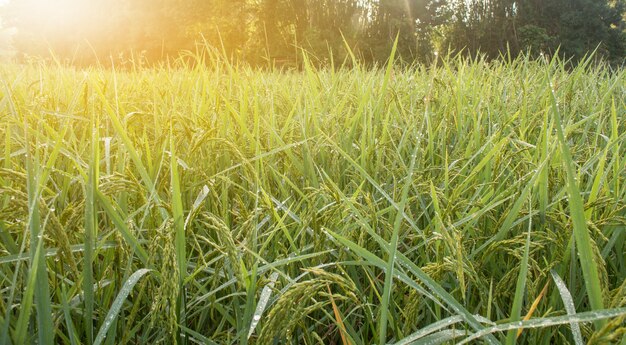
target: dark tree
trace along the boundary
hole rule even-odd
[[[59,0],[42,7],[42,0],[14,0],[0,9],[3,27],[17,29],[13,41],[19,56],[53,56],[74,64],[109,63],[111,59],[118,64],[161,61],[178,57],[183,50],[194,50],[199,42],[211,46],[229,59],[263,66],[278,65],[301,67],[302,51],[308,52],[314,63],[322,65],[350,62],[349,49],[369,65],[382,64],[388,59],[394,40],[398,36],[398,57],[407,62],[433,60],[435,46],[472,55],[484,54],[489,58],[497,58],[502,54],[528,52],[532,54],[558,54],[576,61],[597,48],[596,57],[621,65],[626,55],[626,41],[623,0],[274,0]]]

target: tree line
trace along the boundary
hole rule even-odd
[[[617,64],[623,64],[626,56],[626,41],[625,4],[623,0],[302,0],[88,0],[60,0],[57,6],[34,12],[33,7],[42,2],[35,0],[11,1],[0,9],[4,27],[15,28],[12,42],[18,57],[50,55],[78,64],[89,64],[108,60],[154,62],[167,61],[180,56],[181,51],[194,51],[200,43],[212,46],[229,59],[260,65],[273,64],[295,66],[301,63],[302,50],[309,52],[317,64],[341,63],[354,57],[367,64],[383,63],[388,57],[394,40],[398,39],[397,55],[404,62],[431,62],[438,54],[459,53],[473,56],[480,54],[492,59],[503,55],[515,56],[521,53],[559,55],[577,61],[593,50],[596,56]],[[76,13],[65,13],[72,8]]]

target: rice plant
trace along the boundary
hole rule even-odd
[[[363,67],[354,61],[349,68],[317,68],[304,56],[304,71],[260,70],[232,64],[208,51],[167,66],[121,70],[111,67],[82,69],[36,61],[0,65],[0,328],[0,344],[195,344],[451,344],[455,343],[522,344],[626,344],[626,72],[586,61],[573,69],[560,60],[538,61],[522,58],[508,62],[448,57],[434,65]]]

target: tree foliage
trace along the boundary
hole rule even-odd
[[[107,61],[112,58],[123,61],[146,61],[155,62],[178,57],[181,50],[193,50],[198,42],[212,46],[228,58],[257,65],[279,65],[300,66],[301,49],[311,53],[318,64],[343,63],[349,60],[349,51],[368,64],[381,64],[387,59],[394,40],[398,37],[398,56],[405,62],[433,60],[436,50],[449,50],[471,55],[484,54],[489,58],[496,58],[504,53],[558,54],[576,61],[595,49],[598,57],[622,64],[626,53],[626,41],[623,0],[470,0],[462,1],[428,0],[92,0],[61,0],[42,9],[40,0],[11,1],[0,9],[6,27],[15,27],[18,33],[12,38],[19,56],[46,55],[51,51],[61,58],[77,64]]]

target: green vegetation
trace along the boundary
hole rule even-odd
[[[385,62],[398,34],[397,56],[406,62],[430,63],[437,59],[437,52],[460,52],[473,57],[482,53],[492,60],[501,56],[524,54],[559,56],[578,62],[593,50],[597,58],[619,65],[626,63],[626,0],[88,0],[0,0],[8,3],[0,7],[0,28],[15,28],[7,31],[19,58],[50,56],[50,50],[60,59],[82,65],[121,63],[157,63],[177,58],[181,50],[194,50],[196,42],[206,43],[224,52],[232,61],[245,62],[255,66],[290,66],[302,69],[303,65],[298,46],[320,58],[313,61],[317,66],[328,66],[333,61],[341,61],[349,55],[346,43],[363,64],[373,65]],[[0,49],[4,43],[0,29]]]
[[[0,344],[117,344],[121,343],[242,344],[503,343],[551,344],[558,343],[624,344],[626,300],[626,72],[586,62],[572,69],[558,59],[537,61],[521,58],[508,62],[445,58],[430,66],[366,68],[353,61],[350,68],[318,69],[304,55],[302,72],[260,71],[235,65],[208,52],[166,68],[84,69],[39,63],[0,65],[0,322]]]

